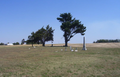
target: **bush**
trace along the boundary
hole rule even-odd
[[[4,43],[0,43],[0,45],[4,45]]]
[[[13,43],[13,45],[19,45],[19,42],[15,42],[17,43]]]
[[[111,40],[105,39],[102,39],[98,40],[95,42],[95,41],[92,43],[116,43],[120,42],[120,39]]]

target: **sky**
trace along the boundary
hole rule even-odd
[[[82,34],[77,34],[67,43],[83,43],[83,37],[86,37],[86,43],[93,43],[93,41],[96,41],[100,39],[120,39],[120,0],[0,0],[0,42],[6,43],[11,42],[9,43],[20,42],[21,44],[22,39],[23,39],[27,40],[29,35],[32,33],[30,32],[35,32],[39,29],[44,26],[45,28],[48,24],[53,29],[55,29],[54,34],[54,39],[53,43],[55,44],[60,43],[64,43],[64,39],[63,34],[64,33],[60,28],[61,23],[57,20],[57,16],[58,17],[63,13],[71,13],[71,15],[82,23],[86,27],[86,31],[84,36],[80,35]],[[51,41],[47,42],[45,43],[51,43]]]

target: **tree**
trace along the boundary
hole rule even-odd
[[[70,40],[75,34],[80,33],[82,35],[86,34],[84,32],[86,31],[86,27],[82,25],[84,24],[81,24],[81,21],[77,20],[74,18],[72,20],[72,15],[69,13],[64,13],[59,15],[61,16],[56,19],[60,21],[58,22],[61,22],[62,23],[60,27],[61,29],[64,33],[63,35],[65,39],[65,45],[66,47],[69,40],[70,42]]]
[[[27,44],[29,41],[29,43],[32,42],[32,47],[33,45],[33,43],[42,43],[43,45],[44,46],[45,46],[45,42],[49,41],[53,41],[53,34],[54,30],[52,28],[52,26],[51,28],[48,24],[46,28],[43,27],[34,33],[35,32],[30,33],[32,34],[28,36]]]
[[[27,42],[32,42],[32,46],[33,48],[33,44],[35,40],[34,41],[35,35],[34,31],[33,33],[32,31],[31,35],[28,36],[28,38]]]
[[[46,29],[43,27],[36,32],[35,35],[35,39],[38,41],[42,41],[40,42],[44,45],[42,46],[45,46],[45,42],[49,41],[53,41],[53,34],[54,30],[52,28],[52,26],[51,28],[48,24],[46,28]]]
[[[22,39],[21,44],[22,46],[25,42],[25,39]]]
[[[19,45],[19,42],[15,42],[17,43],[13,43],[13,45]]]
[[[0,45],[4,45],[5,44],[1,42]]]

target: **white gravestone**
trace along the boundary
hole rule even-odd
[[[81,50],[87,50],[85,43],[85,37],[83,37],[83,49]]]
[[[78,52],[77,48],[76,47],[75,52]]]

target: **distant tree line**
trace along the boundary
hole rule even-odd
[[[4,45],[4,43],[0,43],[0,45]]]
[[[19,42],[15,42],[15,43],[12,44],[14,45],[20,45]],[[2,43],[0,43],[0,45],[6,45],[8,44]]]
[[[13,45],[20,45],[19,42],[15,42],[17,43],[13,43]]]
[[[111,40],[105,39],[101,39],[93,42],[94,43],[115,43],[120,42],[120,39]]]

